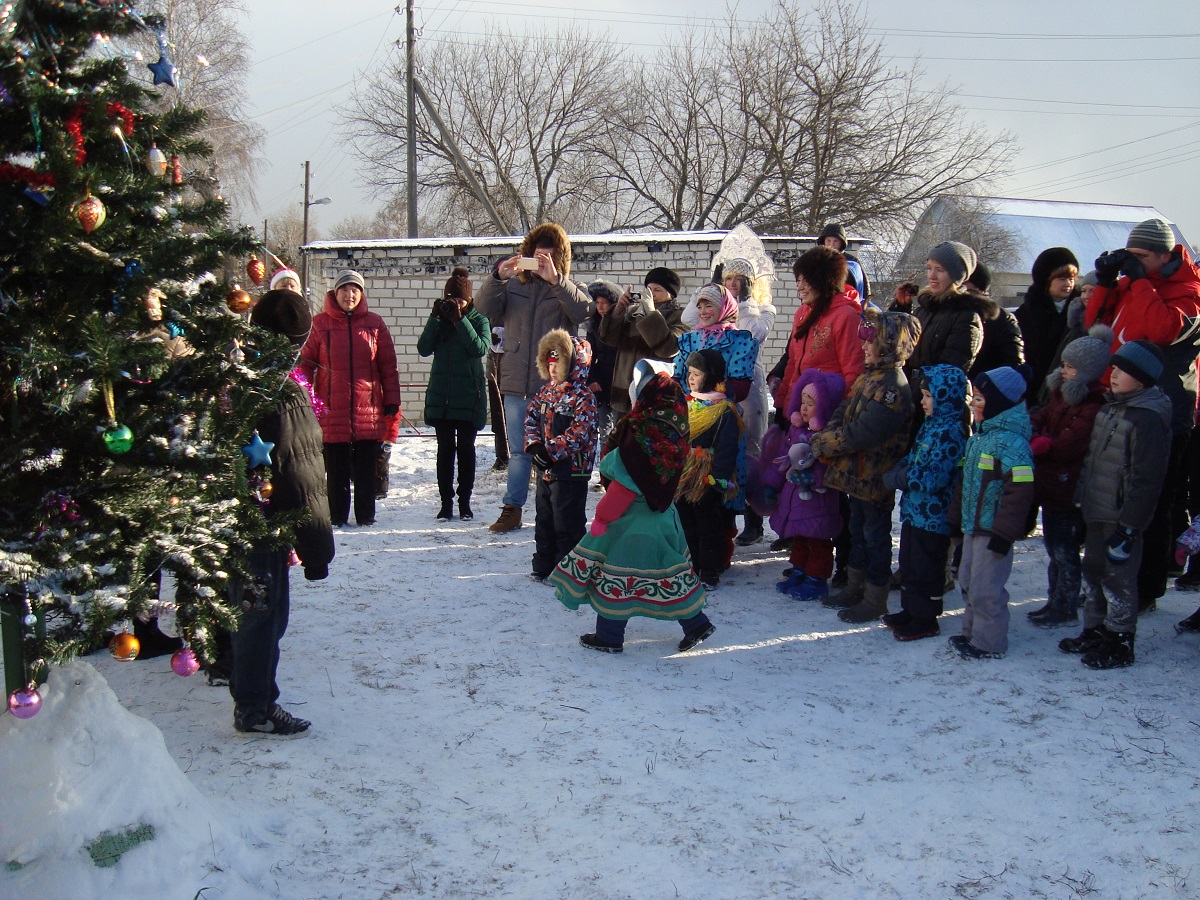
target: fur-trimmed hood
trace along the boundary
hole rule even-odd
[[[539,244],[546,242],[552,243],[551,254],[556,270],[565,278],[569,277],[572,258],[572,250],[569,238],[565,230],[558,223],[548,222],[535,226],[525,237],[520,246],[519,255],[526,257],[532,257]],[[517,275],[523,281],[530,280],[530,273],[523,271]]]
[[[571,336],[565,329],[554,329],[543,336],[538,346],[537,357],[537,369],[542,378],[554,383],[572,382],[577,385],[586,385],[592,358],[591,348],[587,341]],[[549,357],[553,351],[557,357],[557,362],[553,369]]]
[[[969,310],[975,312],[984,320],[996,319],[999,315],[1000,305],[986,293],[959,288],[955,288],[938,296],[924,290],[919,293],[915,302],[921,306],[935,312],[941,309]]]
[[[919,342],[922,329],[920,321],[910,314],[897,312],[882,312],[872,307],[864,310],[863,318],[881,332],[875,342],[880,352],[878,361],[873,364],[868,364],[866,368],[878,368],[901,367],[909,359]]]

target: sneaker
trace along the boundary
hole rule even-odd
[[[489,531],[496,533],[505,533],[519,529],[521,526],[522,511],[520,507],[508,505],[504,505],[500,515],[496,521],[489,527]]]
[[[691,650],[710,637],[715,631],[715,627],[711,622],[685,635],[678,645],[678,652],[684,652]]]
[[[1190,633],[1200,633],[1200,609],[1197,609],[1194,613],[1180,621],[1174,626],[1177,634]]]
[[[881,620],[884,625],[890,629],[895,629],[901,626],[907,625],[913,618],[911,614],[906,610],[901,610],[894,613],[888,613],[882,616]]]
[[[274,704],[263,720],[253,723],[248,723],[241,721],[235,716],[235,729],[240,732],[249,733],[267,734],[288,737],[300,735],[310,728],[311,722],[293,716],[277,704]]]
[[[611,644],[600,640],[598,636],[594,633],[580,635],[579,641],[582,646],[601,652],[618,654],[623,652],[623,646],[618,644]]]
[[[907,622],[901,623],[893,628],[893,636],[897,641],[908,642],[933,637],[940,636],[940,627],[936,619],[924,619],[910,616]]]
[[[969,639],[962,635],[955,635],[948,640],[950,644],[961,658],[974,660],[995,659],[1003,658],[1004,654],[982,650],[971,643]]]

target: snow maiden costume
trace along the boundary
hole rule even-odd
[[[596,632],[579,638],[583,646],[607,652],[621,652],[628,618],[638,616],[679,621],[685,632],[678,650],[689,650],[712,634],[714,627],[702,611],[707,599],[693,568],[673,498],[689,451],[687,411],[681,387],[666,374],[666,364],[643,360],[637,364],[631,386],[632,410],[622,418],[614,430],[615,448],[602,458],[599,471],[610,482],[589,531],[548,578],[562,604],[573,610],[588,602],[597,612]]]

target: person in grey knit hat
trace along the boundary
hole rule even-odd
[[[1041,508],[1043,540],[1049,562],[1047,571],[1048,591],[1046,604],[1027,615],[1037,627],[1052,628],[1076,623],[1082,582],[1081,555],[1084,543],[1084,519],[1073,498],[1081,474],[1095,419],[1105,401],[1105,385],[1102,380],[1111,360],[1112,331],[1100,324],[1088,334],[1068,343],[1062,351],[1062,365],[1047,376],[1045,402],[1030,414],[1034,435],[1030,442],[1035,472],[1034,503]]]
[[[921,324],[920,341],[904,369],[912,377],[921,367],[942,364],[955,365],[970,373],[983,344],[983,322],[985,316],[995,317],[999,306],[985,294],[974,294],[967,291],[964,283],[978,265],[977,253],[967,245],[954,241],[947,241],[930,248],[925,266],[927,286],[920,292],[913,305],[913,314]],[[914,426],[919,428],[921,418],[918,414]]]
[[[338,276],[333,288],[335,292],[340,288],[347,285],[355,285],[365,293],[365,282],[362,276],[358,272],[351,270],[345,270]]]
[[[943,269],[950,279],[954,287],[960,286],[976,268],[978,261],[977,255],[971,247],[956,241],[947,241],[934,246],[927,255],[927,260],[934,262]]]
[[[1170,253],[1177,242],[1173,231],[1169,223],[1159,217],[1141,222],[1132,229],[1126,243],[1126,249],[1139,249],[1161,253]]]

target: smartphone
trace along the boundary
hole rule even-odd
[[[629,296],[632,302],[640,301],[642,298],[642,292],[631,292]]]
[[[519,257],[516,264],[517,271],[537,271],[539,267],[539,260],[534,257]]]

